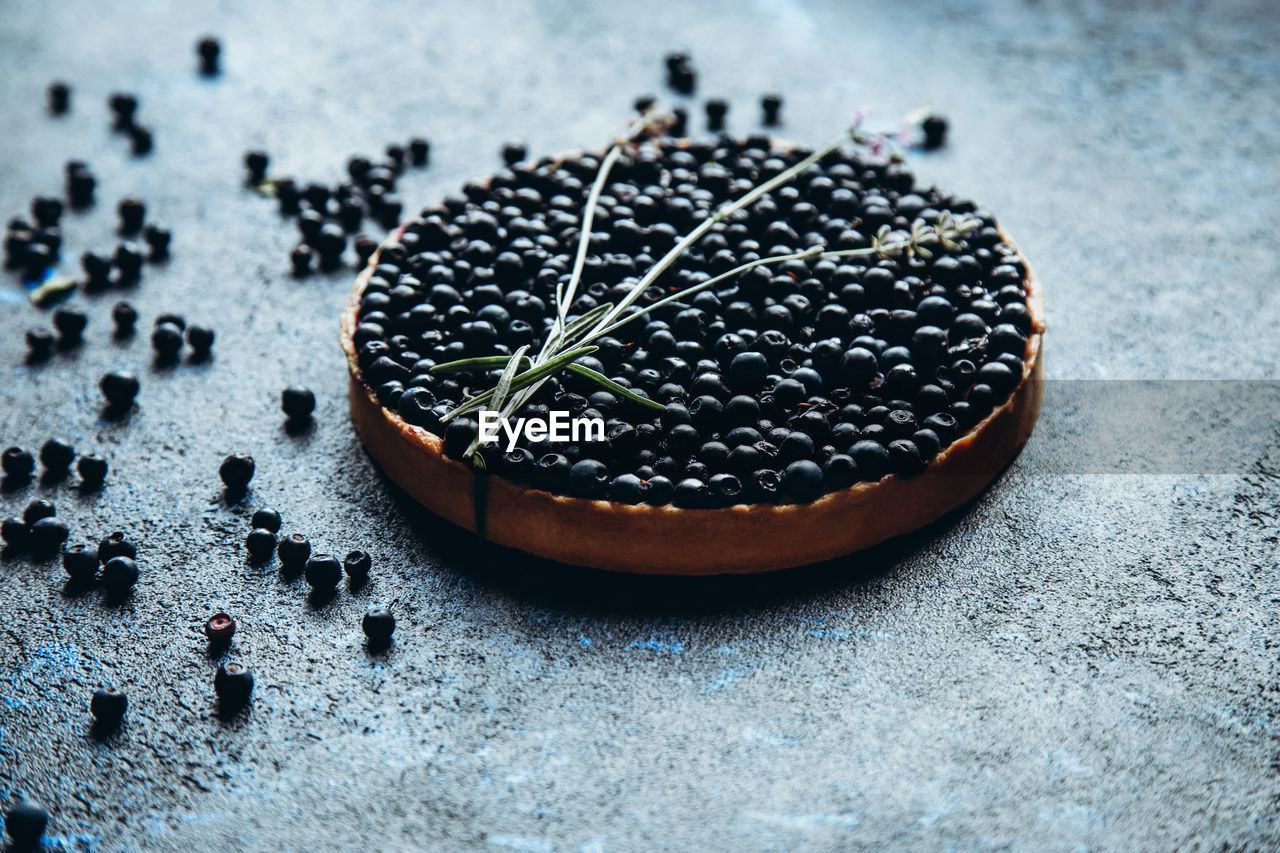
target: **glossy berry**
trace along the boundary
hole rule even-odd
[[[352,583],[360,584],[366,581],[369,575],[372,564],[371,554],[362,550],[353,550],[346,555],[343,564],[344,570]]]
[[[99,558],[97,550],[91,545],[78,544],[65,547],[63,551],[62,560],[64,570],[71,579],[80,582],[88,581],[96,575],[99,565]]]
[[[56,554],[68,538],[68,529],[66,524],[55,517],[45,517],[36,521],[29,526],[29,534],[28,547],[31,552],[40,557],[49,557]]]
[[[569,480],[568,485],[570,493],[578,497],[593,499],[603,499],[606,495],[610,478],[607,466],[595,459],[583,459],[573,464],[569,472]]]
[[[113,730],[120,725],[127,710],[128,702],[126,694],[112,686],[106,686],[95,691],[90,702],[90,711],[101,730]]]
[[[251,519],[251,526],[255,529],[264,529],[273,534],[278,534],[281,527],[282,522],[280,513],[274,509],[270,508],[262,508],[253,513]]]
[[[25,509],[23,515],[23,522],[29,526],[43,518],[56,517],[56,508],[52,502],[46,499],[38,499],[29,503]]]
[[[125,556],[116,556],[105,561],[102,568],[101,578],[104,585],[118,592],[126,591],[135,585],[139,577],[139,570],[135,560]]]
[[[310,418],[315,408],[316,400],[313,392],[303,386],[290,386],[281,393],[281,408],[289,420],[305,421]]]
[[[813,461],[802,458],[791,463],[781,473],[781,488],[785,496],[797,502],[806,502],[814,500],[822,494],[823,480],[823,470]]]
[[[239,492],[247,488],[254,475],[255,465],[253,458],[246,453],[234,453],[224,459],[219,468],[219,475],[228,490]]]
[[[81,488],[87,490],[93,490],[101,487],[108,472],[109,465],[106,459],[96,454],[87,454],[80,457],[77,461],[77,469],[81,479]]]
[[[324,591],[331,590],[337,586],[342,576],[342,568],[336,558],[327,554],[317,554],[310,557],[306,562],[304,575],[308,584],[318,591]]]
[[[20,799],[10,810],[5,817],[5,829],[11,839],[14,851],[32,851],[38,848],[48,826],[49,816],[46,810],[38,803],[30,800]]]
[[[246,549],[253,561],[262,561],[270,557],[276,547],[276,537],[272,531],[262,528],[255,528],[247,535],[245,543]]]
[[[99,386],[104,397],[111,408],[122,411],[131,406],[140,388],[140,383],[135,375],[127,371],[113,371],[102,376]]]
[[[188,327],[185,333],[186,339],[192,350],[192,359],[199,361],[207,359],[209,355],[215,339],[215,332],[211,328],[193,324]]]
[[[42,446],[40,452],[40,460],[47,473],[51,475],[65,474],[75,456],[74,448],[68,443],[59,439],[50,438]]]
[[[121,531],[115,531],[100,541],[97,550],[100,560],[104,562],[118,556],[135,559],[137,555],[136,545]]]
[[[754,391],[763,385],[768,373],[768,362],[764,355],[758,352],[749,351],[740,353],[733,357],[729,367],[729,376],[730,384],[736,389],[743,391]]]
[[[277,548],[277,555],[283,567],[289,570],[296,571],[301,570],[307,562],[311,552],[311,546],[308,539],[303,535],[295,533],[281,540]]]
[[[151,344],[159,359],[166,362],[173,361],[181,349],[183,338],[182,330],[176,325],[169,323],[162,323],[154,327],[151,337]]]
[[[203,630],[210,642],[221,643],[229,642],[237,630],[237,624],[233,617],[224,612],[218,612],[208,619]]]
[[[30,536],[29,526],[19,517],[11,517],[0,523],[0,537],[9,548],[20,551],[27,547]]]
[[[369,607],[362,620],[362,628],[370,643],[377,644],[384,644],[389,642],[395,629],[395,619],[389,608],[381,604],[375,604]]]
[[[145,203],[135,197],[127,197],[119,202],[118,206],[119,224],[119,233],[126,236],[137,234],[140,230],[144,222],[146,211]]]
[[[251,670],[241,663],[230,661],[220,665],[215,673],[214,690],[222,709],[232,711],[242,707],[250,700],[254,684],[254,680]]]
[[[29,478],[34,469],[35,462],[30,452],[16,446],[7,448],[0,457],[0,466],[7,477],[11,477],[16,481],[24,481]]]

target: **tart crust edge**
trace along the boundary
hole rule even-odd
[[[804,504],[743,504],[717,509],[691,509],[575,498],[521,485],[494,474],[488,474],[484,525],[486,538],[501,545],[564,563],[626,573],[664,575],[703,575],[762,572],[798,566],[850,554],[923,527],[974,499],[1018,454],[1030,436],[1039,413],[1043,390],[1042,338],[1045,328],[1045,305],[1040,281],[1027,265],[1026,302],[1033,326],[1024,355],[1022,376],[1008,398],[979,423],[938,454],[921,474],[910,478],[889,475],[876,482],[861,482]],[[348,364],[350,414],[361,442],[386,475],[428,510],[469,531],[476,532],[475,471],[468,465],[444,456],[441,438],[385,409],[362,377],[353,339],[362,293],[378,262],[379,249],[358,277],[341,320],[340,341]],[[1018,249],[1002,228],[1002,240]]]

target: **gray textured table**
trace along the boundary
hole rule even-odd
[[[125,345],[109,340],[111,295],[75,298],[92,316],[83,348],[26,368],[22,331],[49,322],[10,277],[0,283],[0,443],[34,447],[53,434],[108,455],[113,468],[103,493],[84,497],[68,485],[0,492],[5,516],[47,494],[80,540],[124,528],[140,541],[143,579],[125,605],[63,594],[59,567],[7,558],[0,566],[0,801],[34,795],[51,810],[50,840],[68,850],[491,849],[576,851],[673,849],[1262,850],[1280,843],[1277,520],[1280,462],[1270,410],[1255,410],[1257,447],[1240,470],[1173,469],[1129,475],[1081,464],[1089,445],[1053,397],[1025,454],[970,509],[915,538],[828,565],[756,579],[674,582],[595,576],[481,546],[414,508],[375,471],[352,434],[335,327],[350,275],[291,279],[285,260],[296,230],[239,183],[243,151],[266,147],[275,173],[335,182],[347,157],[422,133],[434,141],[434,165],[402,181],[410,210],[494,168],[501,143],[519,138],[538,154],[604,142],[642,93],[662,93],[662,55],[684,47],[700,71],[699,95],[731,98],[730,128],[754,130],[761,91],[784,92],[785,136],[815,145],[834,134],[860,104],[886,123],[926,100],[952,118],[951,146],[915,163],[926,178],[978,199],[1000,215],[1045,279],[1049,299],[1048,374],[1055,379],[1275,378],[1280,351],[1275,234],[1280,223],[1280,24],[1265,3],[1138,8],[952,3],[887,13],[882,3],[760,2],[705,5],[543,4],[158,4],[147,10],[84,2],[6,4],[0,29],[0,213],[19,215],[32,195],[58,191],[65,160],[86,159],[100,178],[98,208],[63,221],[69,253],[112,246],[115,200],[137,193],[174,233],[173,259],[130,293],[145,329],[162,310],[214,325],[219,336],[211,364],[153,369],[145,334]],[[328,551],[367,545],[377,560],[372,585],[316,610],[302,584],[243,561],[247,509],[266,504]],[[219,607],[241,619],[232,655],[253,665],[259,684],[248,715],[219,721],[200,626]],[[134,91],[157,148],[139,160],[107,128],[107,94]],[[89,737],[88,695],[104,680],[126,686],[132,702],[126,728],[104,743]],[[118,365],[140,373],[139,409],[123,424],[99,420],[98,376]],[[370,598],[393,601],[401,623],[391,653],[370,658],[358,622]],[[252,452],[259,470],[247,505],[225,506],[215,468],[233,450]],[[277,392],[294,381],[318,391],[318,422],[301,437],[282,430]],[[196,76],[192,43],[208,31],[223,38],[225,73],[212,82]],[[74,85],[72,114],[56,120],[44,114],[44,85],[59,77]]]

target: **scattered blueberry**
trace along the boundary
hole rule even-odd
[[[113,686],[108,685],[95,691],[90,702],[90,710],[100,730],[104,732],[112,731],[120,725],[127,710],[128,702],[126,694]]]

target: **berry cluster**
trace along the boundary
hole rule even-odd
[[[636,304],[643,306],[756,259],[823,246],[833,249],[871,248],[884,228],[900,234],[966,213],[982,224],[952,244],[890,257],[797,260],[756,268],[594,341],[599,350],[577,362],[666,407],[659,417],[572,374],[552,378],[517,416],[544,416],[550,408],[606,420],[606,443],[524,442],[507,454],[486,447],[487,470],[555,492],[624,502],[713,507],[745,502],[803,501],[888,474],[912,475],[1006,399],[1021,377],[1031,317],[1026,306],[1025,265],[1002,238],[993,218],[966,202],[920,186],[899,164],[838,150],[711,229]],[[464,358],[510,354],[526,343],[536,351],[553,323],[556,290],[569,280],[585,201],[600,163],[595,155],[515,165],[423,212],[383,249],[364,292],[354,336],[361,373],[384,406],[414,424],[443,435],[446,454],[461,457],[474,438],[477,424],[468,417],[442,421],[465,398],[495,386],[497,371],[438,374],[435,365]],[[666,139],[634,147],[615,167],[598,205],[582,282],[570,316],[620,300],[664,252],[717,209],[808,155],[759,136],[741,140],[722,137],[707,144]]]
[[[104,458],[95,454],[85,454],[76,460],[74,447],[61,439],[51,438],[43,444],[39,453],[40,462],[44,469],[42,480],[46,483],[53,483],[65,479],[73,460],[77,461],[77,469],[81,478],[81,490],[90,491],[100,488],[107,474],[108,464]],[[7,490],[25,486],[30,480],[35,468],[35,461],[31,453],[19,447],[6,448],[0,456],[0,464],[4,473],[3,488]]]
[[[386,229],[394,228],[403,213],[403,203],[395,193],[398,178],[408,166],[426,167],[430,159],[430,143],[421,137],[410,140],[408,147],[393,143],[385,148],[386,160],[377,164],[360,155],[349,159],[347,169],[350,180],[333,187],[313,182],[300,187],[292,178],[267,178],[269,158],[266,152],[256,150],[247,152],[244,159],[247,185],[261,188],[277,197],[281,215],[296,218],[302,240],[292,251],[290,258],[294,276],[307,276],[318,267],[326,272],[339,269],[350,235],[355,234],[354,244],[358,263],[363,264],[376,248],[376,242],[359,232],[367,216]]]
[[[151,339],[156,361],[160,365],[169,365],[178,361],[183,345],[184,337],[191,350],[190,360],[197,363],[207,361],[211,354],[211,349],[215,339],[215,331],[207,326],[188,324],[183,316],[171,313],[164,313],[155,318]],[[117,318],[117,331],[121,328],[120,321],[129,319],[125,316]]]
[[[317,601],[326,600],[334,595],[344,572],[353,592],[367,585],[372,567],[372,557],[368,552],[360,549],[350,551],[340,564],[336,556],[312,552],[311,541],[302,534],[295,533],[276,541],[282,526],[281,515],[275,509],[265,508],[254,512],[251,519],[251,532],[246,536],[245,547],[251,561],[256,564],[264,564],[270,560],[273,552],[278,556],[282,573],[289,577],[304,576]],[[376,651],[387,646],[394,630],[395,620],[389,608],[381,604],[373,604],[362,619],[362,627],[369,640],[370,648]],[[228,640],[235,629],[235,621],[220,613],[215,619],[220,619],[218,637]],[[212,644],[216,635],[206,628]]]
[[[136,96],[126,93],[115,93],[108,99],[108,105],[113,117],[112,129],[128,136],[134,156],[144,156],[152,150],[154,142],[151,130],[138,123],[136,117],[139,104]]]
[[[125,198],[118,205],[120,242],[110,256],[89,251],[83,253],[81,260],[84,275],[81,285],[87,292],[100,292],[114,286],[125,286],[137,283],[141,276],[144,262],[159,263],[168,260],[171,235],[168,229],[145,221],[147,207],[139,198]],[[20,216],[9,220],[3,246],[5,268],[19,272],[25,282],[41,282],[59,261],[63,244],[60,223],[64,208],[62,199],[51,196],[37,196],[31,200],[30,211],[34,224]],[[67,197],[72,208],[83,208],[93,203],[95,180],[84,163],[73,160],[67,164]]]

